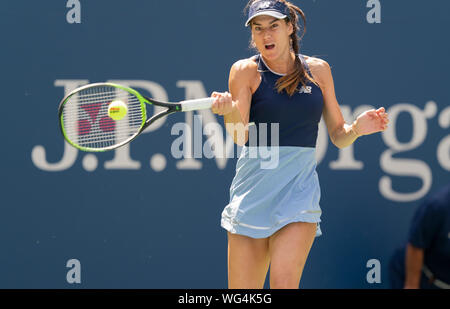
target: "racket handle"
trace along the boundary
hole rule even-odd
[[[181,106],[183,112],[198,110],[207,109],[211,108],[212,105],[215,99],[213,98],[205,98],[201,99],[198,99],[182,101],[180,102]]]

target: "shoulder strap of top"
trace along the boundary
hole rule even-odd
[[[307,68],[305,69],[309,72],[307,73],[311,75],[311,72],[309,67],[303,55],[301,54],[298,55],[301,61],[304,68]]]
[[[266,66],[264,62],[263,60],[262,62],[261,55],[259,54],[252,57],[252,59],[254,59],[258,66],[257,67],[258,72],[262,73],[264,72],[268,72],[269,70]]]

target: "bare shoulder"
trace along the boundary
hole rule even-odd
[[[304,56],[305,59],[309,67],[313,74],[316,72],[319,74],[322,74],[331,71],[331,67],[330,67],[329,63],[322,59],[314,57]]]
[[[321,86],[326,86],[330,81],[331,76],[332,78],[331,67],[328,62],[322,59],[314,57],[304,56],[305,60],[308,65],[311,72],[312,76]]]
[[[232,65],[231,72],[235,74],[244,75],[255,75],[257,72],[257,64],[252,58],[248,58],[246,59],[242,59],[237,61]]]
[[[253,58],[248,58],[246,59],[242,59],[235,62],[232,66],[230,73],[230,82],[240,86],[244,86],[246,85],[253,90],[256,89],[260,76],[257,69],[258,67],[257,63],[255,62]]]

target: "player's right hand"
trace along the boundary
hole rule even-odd
[[[233,108],[233,103],[231,94],[228,92],[218,93],[220,92],[213,92],[211,96],[211,97],[216,99],[215,100],[211,108],[212,112],[221,116],[226,115],[232,112]]]

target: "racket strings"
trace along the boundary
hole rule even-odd
[[[73,143],[83,148],[100,150],[124,143],[135,136],[141,128],[144,116],[141,103],[137,97],[130,93],[119,88],[108,86],[97,86],[82,90],[71,96],[65,104],[62,115],[64,130],[67,138]],[[121,120],[113,120],[108,114],[108,108],[110,103],[117,100],[121,101],[127,105],[127,113]]]

